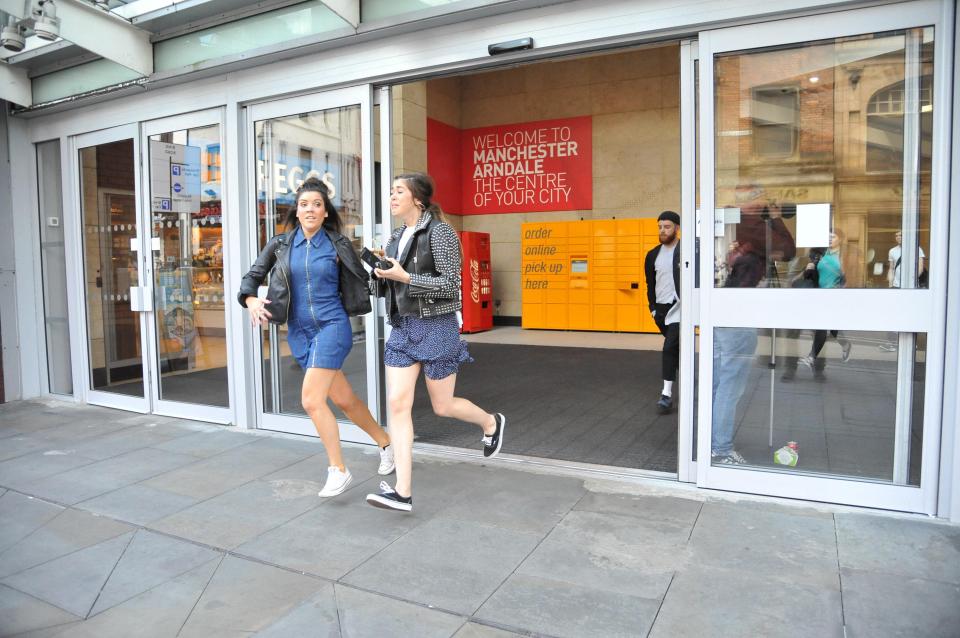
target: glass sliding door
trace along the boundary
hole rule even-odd
[[[250,261],[274,235],[288,231],[287,214],[293,205],[296,190],[306,179],[314,177],[325,183],[343,224],[342,232],[358,250],[372,239],[373,193],[372,182],[370,90],[368,86],[249,107],[248,112],[251,129],[252,170],[255,177],[256,243]],[[313,435],[314,430],[301,405],[300,393],[304,372],[291,355],[287,342],[286,325],[261,330],[263,427]],[[343,371],[357,396],[368,400],[372,413],[377,414],[375,326],[371,314],[351,318],[354,346],[343,367]],[[366,436],[351,423],[340,427],[345,439],[367,441]],[[338,419],[345,421],[345,416],[334,407]]]
[[[213,420],[228,420],[229,394],[225,304],[228,300],[224,287],[224,223],[221,126],[219,110],[151,122],[144,125],[146,206],[149,212],[149,247],[151,258],[153,308],[151,330],[156,385],[154,396],[160,411],[196,416],[198,406],[204,406],[204,415]]]
[[[75,138],[83,262],[83,281],[86,303],[86,361],[88,384],[88,399],[92,402],[147,411],[142,333],[141,274],[142,267],[139,232],[140,224],[137,200],[137,152],[136,125],[82,136]]]
[[[938,26],[939,4],[921,2],[705,33],[700,42],[703,147],[702,169],[704,210],[699,234],[714,240],[702,242],[702,314],[698,483],[704,486],[931,513],[935,505],[938,434],[939,354],[943,338],[945,219],[942,213],[939,162],[945,150],[934,143],[946,99],[938,94],[945,35]]]

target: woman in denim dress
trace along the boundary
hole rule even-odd
[[[314,424],[328,454],[329,464],[326,483],[318,496],[329,497],[342,493],[352,481],[352,473],[344,466],[337,420],[327,404],[328,398],[377,443],[381,454],[380,475],[390,474],[394,469],[393,454],[388,435],[373,418],[366,405],[354,393],[341,369],[352,347],[352,329],[342,300],[347,291],[341,290],[341,282],[348,282],[352,301],[356,301],[357,295],[367,296],[366,273],[348,240],[340,234],[340,218],[327,193],[327,187],[317,179],[307,179],[298,190],[295,205],[287,215],[286,225],[293,230],[270,241],[241,285],[240,301],[250,312],[254,326],[265,325],[273,316],[269,310],[271,299],[258,299],[256,291],[270,269],[280,268],[274,275],[281,290],[287,293],[286,319],[290,351],[305,373],[301,393],[302,405]],[[361,312],[369,310],[369,299],[366,306]]]

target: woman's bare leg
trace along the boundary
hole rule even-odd
[[[469,400],[454,396],[456,380],[456,373],[437,381],[426,377],[426,385],[432,404],[433,410],[437,416],[453,418],[477,425],[482,428],[485,435],[493,435],[496,431],[496,423],[494,415],[483,411]]]
[[[340,442],[339,429],[334,415],[327,404],[327,397],[334,378],[338,370],[319,368],[307,368],[302,387],[302,406],[310,417],[319,435],[327,453],[329,466],[338,468],[342,471],[346,470],[343,462]]]
[[[412,447],[414,432],[412,418],[412,408],[416,382],[420,372],[421,365],[417,363],[404,368],[385,366],[390,418],[390,431],[396,466],[396,482],[395,491],[404,498],[411,496],[412,484]]]
[[[334,376],[329,392],[329,398],[350,420],[358,426],[374,440],[380,448],[390,445],[390,439],[386,432],[376,421],[371,414],[367,405],[356,395],[342,371],[338,370]]]

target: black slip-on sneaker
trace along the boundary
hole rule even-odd
[[[672,410],[673,404],[672,397],[665,395],[661,395],[660,399],[657,402],[658,409],[661,414],[668,414]]]
[[[484,445],[484,457],[491,458],[498,454],[502,446],[503,436],[506,420],[504,415],[500,413],[495,413],[496,431],[491,435],[482,437],[482,441]]]
[[[367,494],[366,499],[367,503],[375,507],[408,512],[412,511],[412,496],[408,497],[402,497],[384,481],[380,482],[380,494]]]

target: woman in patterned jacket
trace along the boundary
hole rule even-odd
[[[467,399],[454,396],[456,377],[460,363],[471,361],[465,342],[460,339],[457,313],[461,308],[460,294],[462,251],[456,231],[445,222],[441,208],[431,199],[434,191],[432,178],[422,172],[398,175],[392,184],[390,201],[390,213],[402,223],[391,236],[385,252],[392,268],[374,270],[378,283],[378,294],[385,296],[388,317],[392,330],[385,347],[385,359],[391,439],[396,465],[397,484],[392,489],[385,481],[380,483],[381,493],[367,495],[367,502],[376,507],[406,511],[412,510],[411,484],[413,431],[412,410],[416,382],[423,368],[433,409],[438,416],[451,417],[477,425],[483,432],[484,456],[493,457],[501,450],[505,420],[502,414],[485,412]]]

